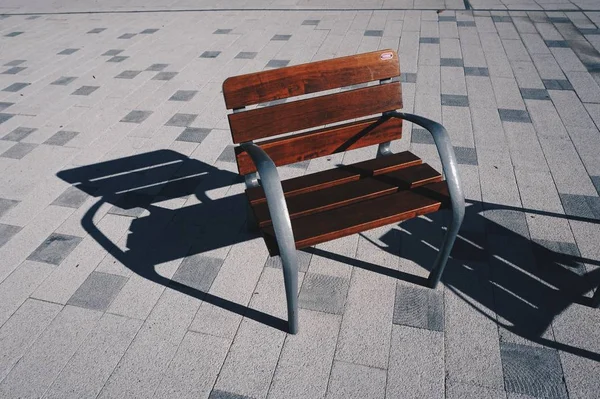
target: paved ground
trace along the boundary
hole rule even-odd
[[[600,283],[600,132],[600,12],[575,12],[367,10],[231,11],[206,12],[53,14],[0,16],[0,250],[0,397],[67,397],[355,398],[595,398],[600,393],[600,311],[588,307],[592,289]],[[220,86],[230,75],[378,49],[399,49],[406,109],[444,122],[453,138],[470,207],[461,236],[439,290],[422,289],[410,276],[425,276],[441,239],[444,214],[333,241],[301,254],[300,334],[290,337],[279,329],[286,311],[279,260],[269,258],[262,239],[246,232],[243,188],[237,177]],[[279,169],[286,178],[374,156],[373,147]],[[396,150],[410,149],[438,167],[434,147],[424,131],[408,127]],[[19,2],[2,2],[5,12],[30,13],[81,8],[85,2]],[[353,2],[357,8],[404,7],[399,1]],[[336,6],[342,2],[278,2],[263,5]],[[543,7],[569,9],[576,3],[546,3]],[[404,8],[429,6],[411,1]],[[184,9],[195,2],[173,2]]]

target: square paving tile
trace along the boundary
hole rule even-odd
[[[52,202],[53,205],[77,209],[89,198],[88,194],[76,187],[70,186],[72,187],[67,188],[63,193]]]
[[[436,37],[422,37],[419,39],[419,43],[424,44],[438,44],[440,43],[440,39]]]
[[[347,279],[339,277],[312,273],[306,273],[298,299],[298,303],[300,308],[335,314],[342,314],[344,309],[349,283]]]
[[[563,379],[562,367],[557,350],[540,347],[536,347],[504,342],[500,342],[500,351],[505,385],[505,389],[509,392],[547,398],[568,398]]]
[[[429,288],[406,286],[397,283],[393,317],[393,323],[396,324],[437,331],[444,331],[444,314],[443,291],[435,290]]]
[[[407,83],[416,83],[417,79],[417,74],[415,73],[401,73],[400,78],[400,82]]]
[[[147,28],[149,29],[144,29],[144,30],[139,33],[141,34],[152,34],[158,31],[160,29],[152,28]]]
[[[220,390],[213,390],[210,394],[208,399],[253,399],[251,397],[234,393],[229,392]]]
[[[97,34],[102,32],[107,29],[105,28],[95,28],[87,32],[89,34]]]
[[[505,122],[514,122],[527,123],[531,123],[531,120],[527,111],[522,110],[502,109],[498,109],[499,115],[501,120]]]
[[[547,240],[542,240],[534,239],[533,251],[538,269],[543,272],[548,272],[561,271],[555,267],[559,266],[563,269],[581,276],[586,272],[585,267],[578,259],[581,255],[577,245],[573,243]]]
[[[476,27],[476,25],[474,21],[457,21],[457,26],[460,27]]]
[[[172,280],[203,292],[207,292],[210,288],[214,280],[218,274],[223,263],[222,259],[215,258],[204,256],[200,254],[196,254],[187,257],[183,260],[173,277]]]
[[[464,95],[458,95],[442,94],[441,97],[441,101],[442,105],[451,106],[466,107],[470,106],[469,105],[468,97]]]
[[[270,39],[273,41],[288,41],[291,37],[291,35],[276,34]]]
[[[1,138],[4,140],[12,141],[16,141],[18,142],[25,138],[38,129],[34,128],[22,127],[18,127],[3,137]]]
[[[93,271],[76,291],[67,302],[67,305],[76,306],[94,310],[105,311],[120,291],[125,283],[127,282],[127,278],[122,276],[106,273]]]
[[[364,36],[371,37],[382,37],[383,35],[383,30],[367,30],[364,32]]]
[[[282,60],[272,59],[267,63],[266,67],[274,68],[278,68],[287,66],[289,64],[290,60]]]
[[[434,140],[431,134],[426,130],[418,128],[413,127],[411,135],[411,142],[413,143],[424,144],[435,144]]]
[[[547,90],[574,90],[573,86],[572,86],[568,80],[543,80],[544,86],[545,86]]]
[[[128,39],[132,38],[138,34],[132,33],[125,33],[118,37],[118,39]]]
[[[302,25],[317,26],[320,22],[320,20],[304,20],[302,23]]]
[[[308,252],[304,250],[298,250],[297,252],[298,270],[301,272],[307,272],[310,262],[312,258],[312,253]],[[282,262],[280,256],[274,256],[272,257],[268,257],[266,262],[265,267],[269,267],[273,268],[282,269]]]
[[[231,29],[218,29],[214,31],[213,34],[228,34],[233,30]]]
[[[45,141],[44,144],[62,146],[66,144],[80,133],[73,131],[59,131]]]
[[[485,77],[489,76],[489,72],[488,68],[480,67],[464,67],[464,70],[465,76],[485,76]]]
[[[550,100],[547,90],[543,89],[534,89],[522,88],[520,89],[523,99],[542,100]]]
[[[233,145],[229,145],[225,147],[225,148],[222,152],[217,159],[217,161],[226,162],[232,162],[230,163],[236,162],[235,150]]]
[[[169,99],[171,101],[184,101],[186,102],[191,100],[198,92],[199,91],[193,90],[179,90],[173,94]]]
[[[5,66],[17,66],[27,61],[25,60],[14,60],[9,62],[5,64],[3,65]]]
[[[23,143],[18,143],[13,146],[0,155],[0,157],[15,159],[21,159],[34,150],[37,146],[37,144]]]
[[[14,116],[13,114],[1,113],[0,114],[0,124],[1,124],[7,121],[13,117]]]
[[[13,105],[14,105],[14,103],[4,102],[0,102],[0,111],[2,111],[7,108]]]
[[[65,259],[82,240],[80,237],[62,234],[52,233],[38,248],[31,253],[27,259],[35,261],[58,265]]]
[[[15,235],[22,229],[22,227],[5,224],[0,223],[0,248],[4,245]]]
[[[137,217],[143,214],[146,208],[152,201],[152,197],[148,195],[132,192],[127,192],[120,197],[109,211],[112,214],[124,216]]]
[[[256,57],[257,53],[258,52],[241,52],[237,54],[235,58],[238,59],[253,59]]]
[[[72,93],[70,94],[75,95],[88,96],[99,88],[99,86],[81,86],[81,87]]]
[[[525,214],[523,212],[496,210],[488,210],[485,214],[486,221],[485,223],[487,235],[494,235],[513,236],[516,234],[522,237],[529,238],[530,236]]]
[[[456,157],[459,164],[474,165],[478,165],[477,154],[475,148],[461,147],[454,147]]]
[[[179,72],[160,72],[151,79],[153,80],[168,81],[175,77],[178,73]]]
[[[28,68],[25,67],[12,67],[1,73],[4,74],[10,74],[14,75]]]
[[[72,82],[77,78],[75,77],[69,77],[63,76],[51,83],[51,85],[61,85],[65,86]]]
[[[114,56],[108,59],[106,62],[112,62],[116,63],[121,62],[129,58],[128,56],[124,56],[116,55],[118,56]]]
[[[17,82],[10,85],[3,89],[3,91],[10,92],[17,92],[30,85],[30,83]]]
[[[191,114],[177,113],[170,118],[165,124],[165,126],[187,127],[197,118],[197,114]]]
[[[102,56],[115,56],[123,52],[125,50],[119,49],[111,49],[102,54]]]
[[[211,129],[188,127],[176,138],[176,141],[193,142],[197,143],[201,143],[208,135],[211,131]]]
[[[596,196],[575,195],[569,194],[559,194],[566,214],[571,216],[575,216],[590,219],[595,219],[600,221],[600,197]]]
[[[19,201],[2,198],[0,198],[0,218],[19,203]]]
[[[124,79],[132,79],[139,75],[142,72],[140,71],[130,70],[126,70],[115,76],[115,78]]]
[[[447,67],[462,67],[464,66],[463,61],[463,59],[459,58],[441,58],[440,61],[440,66]]]
[[[121,122],[134,123],[141,123],[149,117],[152,113],[152,111],[134,110],[133,110],[124,117],[119,121]]]
[[[16,32],[12,32],[5,35],[5,37],[15,37],[20,35],[24,33],[25,32],[19,31],[14,31]]]
[[[204,51],[200,56],[200,58],[214,58],[218,57],[221,53],[220,51]]]
[[[154,71],[159,72],[163,70],[170,65],[168,64],[161,63],[157,63],[149,66],[146,70],[147,71]]]
[[[78,51],[80,49],[76,48],[68,48],[63,50],[60,52],[56,54],[60,55],[69,55],[74,53]]]

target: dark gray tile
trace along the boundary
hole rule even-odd
[[[547,47],[552,48],[566,48],[570,47],[567,41],[561,40],[545,40],[545,43]]]
[[[487,235],[494,235],[511,236],[518,235],[522,237],[529,238],[530,236],[526,218],[526,216],[523,212],[510,210],[494,209],[494,210],[485,210],[485,223]]]
[[[1,198],[0,199],[0,218],[19,203],[19,201]]]
[[[119,49],[111,49],[102,54],[102,56],[115,56],[123,52],[125,50]]]
[[[235,58],[238,59],[253,59],[256,57],[257,53],[258,52],[241,52],[237,54]]]
[[[22,227],[5,224],[0,223],[0,248],[4,245],[15,235],[22,229]]]
[[[63,76],[51,83],[53,85],[61,85],[65,86],[72,82],[77,78],[75,77],[69,77]]]
[[[89,198],[88,194],[76,187],[72,186],[65,190],[62,194],[53,201],[52,204],[53,205],[77,209]]]
[[[457,21],[457,26],[460,27],[475,27],[476,25],[474,21]]]
[[[246,396],[229,392],[220,390],[213,390],[210,394],[209,398],[207,399],[253,399],[253,398]]]
[[[165,126],[187,127],[197,118],[197,114],[191,114],[177,113],[170,118],[165,124]]]
[[[59,265],[72,251],[81,241],[82,239],[79,237],[68,235],[53,233],[30,255],[27,259],[35,261]]]
[[[228,34],[233,30],[231,29],[218,29],[214,31],[213,34]]]
[[[468,97],[464,95],[458,95],[442,94],[441,97],[441,101],[442,105],[451,106],[453,106],[468,107],[469,105]]]
[[[7,37],[15,37],[20,35],[24,33],[25,32],[20,31],[16,31],[5,35]]]
[[[578,28],[582,35],[600,35],[600,29],[594,28]]]
[[[564,210],[567,215],[590,219],[600,220],[600,197],[595,196],[591,196],[567,194],[560,194],[560,196]]]
[[[129,58],[128,56],[124,56],[116,55],[118,56],[114,56],[108,59],[107,62],[114,62],[116,63],[121,62]]]
[[[431,134],[427,131],[423,129],[413,127],[411,135],[411,142],[413,143],[424,144],[435,144],[435,143]]]
[[[119,121],[121,122],[134,123],[141,123],[149,117],[152,113],[152,111],[134,110],[133,110],[124,117]]]
[[[14,60],[9,62],[5,64],[3,65],[5,66],[17,66],[27,61],[25,60]]]
[[[14,103],[4,102],[0,102],[0,111],[2,111],[7,108],[13,105],[14,105]]]
[[[137,35],[138,34],[132,33],[125,33],[118,37],[118,39],[129,39]]]
[[[6,135],[7,136],[2,137],[3,140],[15,141],[19,142],[20,141],[38,129],[34,128],[22,127],[18,127]]]
[[[158,31],[160,29],[152,28],[147,28],[149,29],[144,29],[144,30],[139,33],[141,34],[152,34]]]
[[[39,145],[28,143],[17,143],[4,152],[5,153],[0,154],[0,157],[15,159],[21,159],[35,149]]]
[[[591,179],[599,195],[600,195],[600,176],[590,176]]]
[[[1,73],[4,74],[10,74],[14,75],[28,68],[25,67],[12,67]]]
[[[459,58],[441,58],[440,61],[440,66],[449,67],[462,67],[464,66],[463,61],[463,59]]]
[[[393,318],[393,324],[403,325],[436,331],[444,331],[444,311],[443,292],[438,290],[408,286],[397,284],[396,289]]]
[[[317,26],[320,22],[320,20],[304,20],[302,23],[302,25]]]
[[[507,122],[512,122],[531,123],[531,121],[528,112],[523,110],[502,109],[498,109],[499,115],[501,120]]]
[[[304,161],[298,162],[286,165],[285,166],[285,167],[289,167],[306,170],[308,167],[311,161],[310,160],[306,160]]]
[[[584,61],[583,63],[586,68],[588,72],[592,73],[596,73],[600,72],[600,63],[596,63],[586,62]]]
[[[32,15],[34,16],[30,16],[25,19],[27,20],[32,20],[40,18],[42,16],[36,15]]]
[[[476,150],[474,148],[462,147],[454,147],[456,157],[459,164],[474,165],[478,165],[478,162]]]
[[[495,22],[512,22],[512,18],[509,16],[492,16],[492,20]]]
[[[153,80],[168,81],[175,77],[178,73],[179,72],[160,72],[151,79]]]
[[[383,30],[367,30],[364,32],[364,36],[377,37],[382,37],[383,35]]]
[[[578,260],[581,256],[577,245],[573,243],[556,241],[534,239],[533,251],[538,269],[542,272],[551,273],[555,273],[561,270],[566,270],[580,276],[584,275],[586,271],[585,266]]]
[[[312,253],[302,250],[298,250],[297,252],[298,270],[301,272],[307,272],[310,262],[312,258]],[[268,257],[266,262],[265,267],[269,267],[273,268],[282,269],[282,262],[280,256],[275,256],[273,257]]]
[[[543,80],[544,86],[545,86],[547,90],[574,90],[574,89],[568,80]]]
[[[152,197],[148,195],[132,192],[128,192],[122,195],[121,195],[108,212],[112,214],[124,216],[137,217],[141,215],[152,201]]]
[[[221,53],[220,51],[204,51],[200,56],[200,58],[214,58],[218,57]]]
[[[172,280],[203,292],[207,292],[210,288],[214,280],[218,274],[223,263],[222,259],[215,258],[204,256],[201,254],[197,254],[185,257],[173,277]]]
[[[400,82],[407,83],[416,83],[417,79],[417,74],[415,73],[401,73],[400,78]]]
[[[222,152],[217,159],[217,161],[226,162],[232,162],[230,163],[236,162],[235,150],[233,145],[229,145],[225,147],[225,148]]]
[[[421,37],[419,41],[419,43],[424,44],[438,44],[440,43],[440,39],[436,37]]]
[[[557,350],[540,347],[535,347],[505,342],[500,342],[500,351],[506,391],[515,393],[524,394],[536,397],[553,398],[568,398],[567,392],[565,387],[560,359]]]
[[[81,87],[72,93],[72,95],[77,95],[88,96],[99,88],[99,86],[81,86]]]
[[[306,273],[298,299],[298,303],[301,308],[335,314],[342,314],[344,309],[348,288],[348,280],[344,278],[326,275],[311,273]]]
[[[438,16],[438,21],[441,22],[456,22],[456,17],[454,16]]]
[[[105,28],[95,28],[87,32],[89,34],[95,34],[103,32],[103,31],[107,29]]]
[[[274,41],[288,41],[291,37],[291,35],[290,35],[277,34],[273,36],[271,40]]]
[[[197,143],[201,143],[208,135],[211,131],[211,129],[188,127],[176,138],[176,141],[193,142]]]
[[[142,72],[140,71],[130,70],[126,70],[115,76],[115,78],[124,79],[132,79],[139,75]]]
[[[3,89],[3,91],[10,92],[17,92],[30,85],[30,83],[26,83],[18,82],[16,83],[14,83]]]
[[[543,89],[536,89],[522,88],[520,89],[523,99],[544,100],[550,100],[547,90]]]
[[[80,49],[76,48],[68,48],[63,50],[60,52],[56,54],[60,55],[69,55],[74,53],[78,51]]]
[[[272,59],[267,63],[266,67],[277,68],[284,67],[288,65],[290,61],[291,60],[282,60]]]
[[[199,91],[191,90],[179,90],[173,94],[169,99],[171,101],[190,101],[198,92]]]
[[[465,76],[485,76],[485,77],[489,76],[489,72],[488,68],[482,67],[464,67],[464,70]]]
[[[158,64],[153,64],[149,66],[146,70],[147,71],[155,71],[159,72],[163,70],[167,67],[169,66],[169,64],[165,64],[157,63]]]
[[[76,291],[67,302],[68,305],[76,306],[94,310],[105,311],[109,306],[127,281],[126,277],[112,274],[93,271]]]
[[[549,17],[548,20],[553,23],[571,23],[570,19],[566,17]]]
[[[7,121],[13,117],[14,116],[13,114],[1,113],[0,114],[0,124],[1,124]]]

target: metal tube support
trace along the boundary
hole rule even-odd
[[[257,231],[259,227],[255,216],[251,206],[248,202],[246,207],[247,207],[246,211],[247,215],[247,226],[250,231]],[[248,174],[244,176],[246,189],[254,188],[259,186],[258,177],[257,173],[253,172]]]
[[[256,166],[265,194],[282,262],[288,314],[288,332],[295,335],[298,330],[298,321],[297,300],[298,278],[297,253],[290,218],[281,183],[275,164],[260,147],[252,143],[242,143],[241,147],[249,154]]]
[[[429,286],[434,289],[438,284],[457,236],[465,214],[465,203],[464,196],[459,177],[455,153],[448,134],[445,128],[439,123],[423,117],[411,114],[392,111],[384,113],[384,116],[400,118],[416,124],[426,129],[432,135],[440,157],[450,196],[452,211],[452,219],[449,225],[442,244],[428,279]]]

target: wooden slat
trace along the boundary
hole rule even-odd
[[[398,222],[436,211],[449,204],[449,198],[446,182],[433,183],[410,190],[405,190],[392,194],[324,212],[301,217],[292,221],[292,225],[296,246],[299,249],[360,232]],[[263,235],[271,256],[278,254],[278,250],[272,225],[263,229]]]
[[[291,220],[304,216],[316,213],[393,193],[400,190],[413,188],[442,180],[441,174],[427,164],[422,164],[371,177],[367,177],[360,180],[294,196],[286,200]],[[263,202],[255,205],[253,209],[258,223],[261,228],[272,224],[267,203]]]
[[[372,145],[401,138],[402,128],[402,120],[395,118],[385,119],[378,117],[365,120],[337,126],[325,128],[310,132],[298,134],[257,143],[269,156],[277,166],[281,166]],[[256,167],[248,154],[240,147],[235,147],[236,157],[239,173],[243,175],[257,171]]]
[[[312,98],[236,113],[228,114],[232,137],[234,143],[239,143],[329,124],[362,117],[402,108],[401,87],[399,82],[394,82]]]
[[[282,181],[282,188],[287,198],[303,193],[321,189],[357,180],[362,177],[377,175],[423,163],[422,160],[410,152],[407,151],[361,162],[350,165],[341,165],[335,168]],[[266,201],[265,195],[262,187],[256,187],[245,190],[251,204],[254,204]]]
[[[362,54],[321,61],[237,76],[228,78],[223,84],[223,91],[227,109],[239,108],[250,105],[301,95],[313,93],[339,87],[347,86],[394,77],[400,74],[399,64],[397,54],[393,51],[388,49]]]

